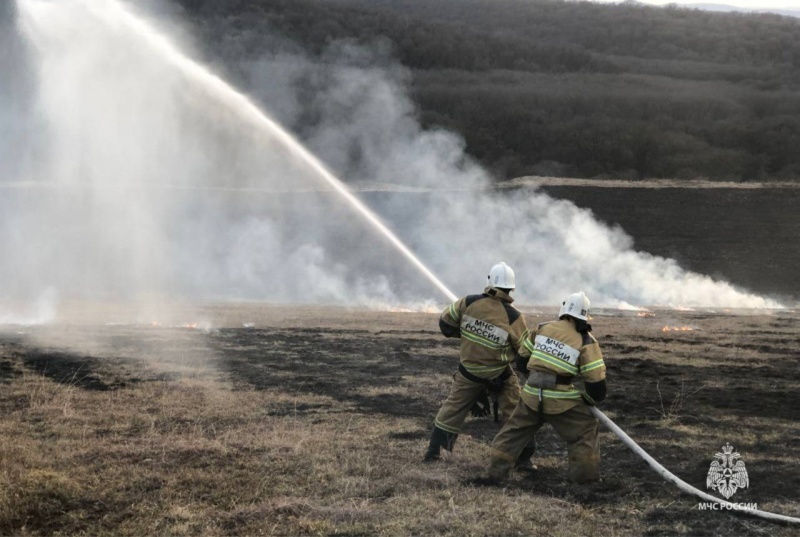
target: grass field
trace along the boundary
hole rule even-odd
[[[446,396],[457,361],[457,343],[439,336],[435,314],[374,312],[328,308],[260,306],[249,304],[175,310],[146,323],[128,324],[117,308],[96,308],[82,315],[72,314],[47,327],[0,326],[0,534],[229,535],[408,535],[796,535],[798,529],[728,512],[699,511],[697,499],[682,494],[657,476],[610,433],[601,433],[603,482],[581,487],[566,481],[566,447],[547,426],[539,435],[538,472],[532,477],[514,474],[503,487],[476,487],[474,478],[485,474],[492,439],[499,426],[487,419],[469,420],[454,452],[437,464],[421,463],[433,417]],[[796,517],[800,514],[800,408],[796,402],[800,384],[798,346],[800,315],[795,312],[654,311],[645,316],[619,311],[597,311],[593,323],[608,364],[609,396],[601,408],[668,469],[702,490],[713,457],[727,441],[742,455],[751,483],[731,500]],[[530,324],[551,318],[553,311],[524,310]],[[686,331],[663,331],[664,326],[694,328]]]

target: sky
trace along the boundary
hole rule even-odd
[[[640,2],[654,5],[681,4],[716,4],[733,6],[743,8],[762,10],[777,9],[800,10],[800,0],[639,0]],[[605,3],[619,3],[619,0],[592,0]]]

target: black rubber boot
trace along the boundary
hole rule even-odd
[[[527,445],[517,459],[515,466],[515,471],[526,473],[532,473],[539,469],[532,463],[531,458],[535,452],[535,445]]]
[[[443,447],[449,451],[452,451],[453,446],[458,435],[453,433],[449,433],[435,426],[434,427],[430,439],[430,443],[423,460],[426,462],[441,460],[441,448]]]
[[[424,456],[424,462],[430,462],[440,460],[441,458],[440,446],[436,445],[436,446],[430,445]]]

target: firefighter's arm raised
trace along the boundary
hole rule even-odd
[[[461,298],[444,309],[439,320],[439,326],[440,330],[445,337],[452,338],[460,338],[460,331],[461,317],[465,307],[465,299]]]

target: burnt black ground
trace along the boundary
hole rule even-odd
[[[433,331],[413,332],[416,338],[403,337],[402,331],[394,331],[390,334],[374,333],[367,330],[301,329],[276,330],[222,329],[212,339],[212,343],[224,358],[220,364],[237,384],[259,388],[282,388],[290,392],[325,395],[348,403],[348,407],[364,413],[409,417],[426,415],[431,409],[430,402],[415,396],[370,396],[363,393],[369,388],[390,386],[399,382],[401,376],[451,372],[453,360],[429,355],[425,352],[427,348],[442,346],[455,347],[456,341],[443,341]],[[252,360],[254,351],[258,353],[259,360]]]
[[[601,407],[670,470],[705,491],[705,477],[714,455],[729,440],[747,460],[757,454],[759,460],[750,463],[751,489],[740,491],[738,501],[782,504],[789,490],[800,490],[800,407],[793,403],[800,384],[796,317],[770,319],[685,313],[669,316],[704,329],[687,332],[663,332],[656,326],[640,334],[636,329],[639,319],[628,319],[627,326],[613,318],[614,329],[598,317],[596,332],[608,355],[610,395]],[[431,354],[431,349],[446,347],[456,354],[456,343],[431,330],[382,331],[297,328],[276,330],[222,330],[212,339],[224,358],[222,364],[241,387],[284,389],[335,398],[352,411],[368,414],[418,418],[419,429],[390,438],[408,441],[409,449],[423,451],[432,418],[447,392],[415,392],[402,396],[367,396],[362,393],[372,387],[386,387],[404,377],[450,374],[454,369],[454,357]],[[696,501],[667,484],[609,433],[603,433],[604,482],[580,488],[565,481],[565,446],[548,427],[539,436],[539,455],[561,459],[557,466],[543,464],[533,480],[523,475],[512,478],[505,490],[546,495],[590,506],[614,506],[633,497],[663,506],[643,508],[649,535],[672,535],[678,519],[697,535],[724,535],[768,531],[771,524],[736,515],[699,512]],[[471,420],[463,433],[489,444],[499,428],[489,420]],[[311,407],[282,409],[285,413],[335,411]],[[669,416],[674,401],[686,400]],[[742,439],[740,427],[748,433]],[[472,476],[463,479],[468,486]],[[260,353],[255,362],[252,352]]]
[[[331,414],[367,415],[372,421],[406,419],[417,425],[409,430],[385,432],[385,442],[402,445],[406,453],[423,453],[433,417],[447,393],[449,378],[457,365],[457,341],[443,338],[436,329],[436,314],[397,314],[319,309],[300,315],[293,322],[279,317],[278,307],[250,329],[231,323],[209,331],[105,326],[72,327],[66,334],[59,326],[31,328],[27,335],[0,333],[0,383],[10,383],[17,375],[33,373],[88,391],[131,388],[140,383],[180,377],[186,364],[202,361],[232,383],[233,391],[265,390],[302,396],[303,404],[274,403],[266,410],[271,417],[306,415],[321,423]],[[796,312],[750,315],[703,312],[656,311],[653,317],[637,317],[631,311],[598,316],[592,321],[608,365],[609,396],[600,408],[668,469],[703,491],[708,467],[721,446],[730,441],[746,463],[752,486],[736,493],[735,502],[757,502],[761,508],[800,517],[800,408],[795,401],[800,389],[800,318]],[[509,495],[540,495],[581,505],[601,513],[625,507],[625,516],[647,528],[646,535],[697,535],[772,534],[774,523],[729,513],[698,511],[697,501],[664,482],[609,432],[601,433],[604,481],[588,486],[578,487],[566,481],[566,451],[563,443],[547,426],[537,436],[539,471],[532,477],[514,474],[501,490]],[[465,450],[488,447],[499,426],[488,420],[469,419],[455,453],[430,472],[455,472],[466,487],[486,468],[461,459]],[[692,332],[661,331],[664,326],[692,326]],[[529,325],[549,318],[545,315],[527,314]],[[157,371],[146,365],[158,361]],[[380,444],[362,449],[380,450]]]
[[[800,473],[796,464],[800,459],[800,408],[794,401],[800,382],[796,335],[797,319],[772,319],[752,330],[736,330],[746,317],[684,314],[682,320],[708,328],[689,332],[606,333],[602,328],[596,333],[607,354],[610,395],[602,407],[672,471],[687,478],[692,485],[705,490],[705,476],[714,454],[728,440],[741,452],[759,454],[764,464],[752,466],[753,491],[741,491],[746,501],[781,501],[788,490],[800,490]],[[367,397],[360,392],[366,388],[393,384],[401,376],[448,374],[455,368],[452,358],[430,355],[430,350],[444,345],[456,351],[454,343],[431,331],[389,334],[360,331],[290,329],[275,331],[222,330],[214,339],[223,351],[225,368],[242,385],[320,394],[337,399],[359,412],[421,418],[419,432],[404,436],[422,448],[430,423],[424,418],[437,410],[446,393]],[[604,432],[605,482],[581,488],[565,482],[563,467],[542,467],[534,480],[515,478],[510,487],[588,504],[618,504],[629,492],[661,499],[669,506],[647,512],[652,535],[671,534],[671,521],[678,516],[700,534],[719,535],[742,530],[738,517],[722,514],[723,522],[709,520],[708,513],[688,510],[693,501],[678,494],[624,446]],[[489,443],[498,428],[488,420],[473,420],[464,432]],[[564,447],[552,431],[544,430],[539,450],[545,455],[564,455]],[[722,420],[736,416],[752,439],[738,438],[738,431]],[[686,426],[704,429],[708,438],[696,442]],[[665,416],[675,399],[687,400],[674,416]],[[255,343],[263,348],[256,363],[250,355]],[[752,354],[731,358],[731,349]],[[290,408],[286,413],[316,410]]]

